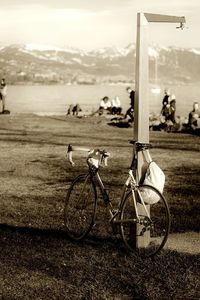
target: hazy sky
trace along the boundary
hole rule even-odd
[[[0,26],[1,30],[0,39],[0,44],[27,43],[36,43],[52,45],[59,47],[71,46],[88,50],[103,47],[111,46],[124,47],[136,41],[136,26],[137,12],[144,12],[164,14],[181,16],[185,16],[187,22],[185,30],[176,30],[176,24],[159,24],[151,23],[149,26],[149,41],[160,45],[167,46],[171,45],[179,47],[200,48],[200,0],[34,0],[0,0]]]

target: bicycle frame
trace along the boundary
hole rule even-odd
[[[108,209],[111,218],[110,221],[115,223],[115,217],[120,213],[121,209],[122,206],[128,191],[131,189],[134,206],[138,223],[140,223],[140,218],[138,212],[137,203],[135,195],[135,191],[137,187],[136,181],[133,174],[133,170],[130,169],[128,173],[128,177],[123,187],[121,197],[120,197],[117,209],[113,209],[113,206],[108,194],[106,190],[97,168],[94,165],[88,164],[89,166],[90,173],[93,179],[93,181],[96,181],[99,187],[103,197],[104,202]],[[139,191],[140,190],[137,190],[142,206],[143,206],[147,216],[150,218],[150,215],[144,202]]]

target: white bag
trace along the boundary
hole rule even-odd
[[[149,185],[155,187],[162,195],[163,191],[165,182],[165,177],[164,173],[157,164],[153,161],[152,161],[150,156],[148,152],[149,157],[149,161],[150,161],[147,168],[144,179],[143,184]],[[160,199],[160,197],[153,191],[149,191],[151,190],[144,189],[142,192],[142,196],[145,203],[150,204],[152,204],[157,203]]]
[[[153,161],[151,162],[150,162],[148,167],[146,173],[144,181],[144,184],[146,184],[150,185],[154,187],[160,191],[160,193],[164,193],[163,192],[165,181],[165,176],[163,172],[157,164]]]

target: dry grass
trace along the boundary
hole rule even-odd
[[[70,167],[66,160],[66,145],[70,143],[80,145],[105,148],[112,153],[109,166],[102,170],[102,175],[113,199],[117,201],[131,158],[131,148],[127,141],[132,138],[132,128],[117,128],[109,126],[104,118],[87,118],[83,119],[58,117],[52,118],[32,116],[31,115],[17,116],[10,115],[0,117],[0,142],[1,146],[0,165],[1,184],[0,261],[0,298],[5,299],[112,299],[118,300],[138,299],[199,299],[199,255],[181,252],[165,250],[153,260],[143,260],[126,252],[121,241],[113,236],[109,227],[104,221],[107,217],[106,211],[100,206],[98,222],[87,241],[83,243],[74,243],[67,238],[63,229],[63,221],[62,216],[64,200],[67,186],[76,175],[86,169],[84,159],[77,153],[74,158],[77,164],[74,168]],[[194,231],[199,232],[200,216],[199,211],[200,171],[200,140],[198,136],[160,132],[151,132],[151,142],[155,145],[151,155],[162,168],[166,175],[166,183],[165,194],[169,202],[172,216],[172,231],[177,233]]]

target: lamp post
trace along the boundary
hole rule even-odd
[[[134,140],[141,142],[149,143],[149,104],[148,95],[149,87],[148,89],[149,75],[148,50],[148,42],[147,35],[148,23],[152,22],[173,23],[178,23],[180,24],[179,28],[183,29],[183,26],[185,22],[185,17],[163,15],[159,14],[143,13],[137,13],[137,27],[136,50],[136,56],[135,89],[134,128]],[[145,247],[149,242],[149,232],[145,232],[144,236],[136,238],[136,246],[141,247]],[[138,170],[139,178],[141,175],[141,171],[143,159],[139,152],[138,159]],[[143,210],[142,205],[138,204],[139,213],[143,214],[145,213]],[[138,225],[136,229],[139,233],[139,227],[142,225]],[[150,212],[150,206],[149,209]]]

